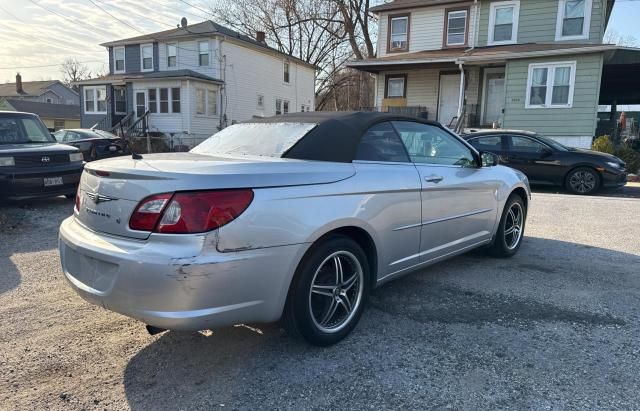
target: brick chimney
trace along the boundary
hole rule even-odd
[[[265,44],[265,32],[263,31],[257,31],[256,34],[256,41],[260,43]]]
[[[16,90],[17,94],[25,94],[22,83],[22,78],[19,72],[16,75]]]

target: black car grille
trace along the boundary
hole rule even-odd
[[[15,156],[14,159],[16,167],[33,167],[42,166],[57,165],[67,163],[70,161],[68,152],[67,154],[39,154],[35,155]]]

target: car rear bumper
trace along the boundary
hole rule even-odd
[[[10,170],[0,170],[0,197],[11,200],[15,200],[44,197],[52,197],[62,195],[75,193],[83,170],[83,164],[75,163],[58,166],[19,168],[13,168]],[[44,186],[44,177],[61,177],[63,184],[51,186]]]
[[[296,245],[223,253],[216,251],[217,233],[194,235],[165,235],[153,234],[145,241],[113,237],[97,233],[84,227],[72,216],[64,221],[60,227],[59,248],[64,275],[76,292],[89,302],[160,328],[186,330],[201,330],[247,322],[269,322],[277,320],[281,316],[292,275],[305,245]]]

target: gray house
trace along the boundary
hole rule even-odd
[[[602,42],[615,0],[510,0],[502,1],[478,0],[472,1],[450,0],[396,0],[371,8],[380,17],[376,59],[350,62],[349,66],[375,74],[376,81],[376,109],[422,114],[460,131],[482,128],[524,129],[539,132],[572,146],[589,147],[596,131],[598,104],[634,104],[640,101],[639,50],[617,47]]]
[[[255,40],[210,21],[200,23],[166,31],[104,43],[109,57],[109,75],[102,78],[79,82],[81,101],[81,121],[83,127],[93,127],[132,136],[156,133],[191,146],[229,124],[258,116],[268,116],[281,113],[314,110],[315,67],[305,62],[268,47],[264,40],[264,33],[257,33]]]
[[[25,100],[44,103],[71,105],[79,106],[79,94],[72,89],[66,86],[58,80],[34,81],[30,81],[26,82],[22,80],[22,76],[18,73],[16,76],[16,83],[10,83],[0,84],[0,98]]]

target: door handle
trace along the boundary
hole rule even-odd
[[[424,177],[426,182],[436,183],[436,184],[442,181],[444,177],[440,176],[433,175],[433,176]]]

